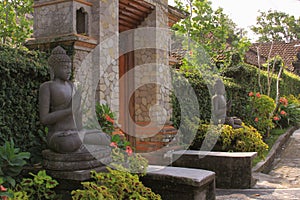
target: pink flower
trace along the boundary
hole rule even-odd
[[[132,149],[130,146],[126,146],[126,151],[129,157],[133,152]]]
[[[110,146],[113,147],[117,148],[118,146],[116,142],[111,142]]]
[[[189,55],[192,56],[193,55],[193,51],[189,51]]]
[[[114,121],[109,115],[107,115],[105,116],[105,117],[107,121],[111,122],[113,125]]]
[[[280,112],[280,114],[285,116],[286,115],[288,114],[283,110]]]
[[[256,97],[259,98],[261,97],[261,95],[258,91],[258,93],[256,93]]]
[[[275,121],[279,121],[281,119],[277,116],[274,116],[273,119]]]
[[[251,97],[255,94],[253,92],[249,92],[248,96]]]
[[[253,120],[256,122],[260,121],[259,120],[257,117]]]

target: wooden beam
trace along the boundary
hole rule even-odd
[[[136,28],[136,24],[133,24],[128,22],[121,19],[119,19],[119,24],[121,24],[130,28]]]
[[[128,4],[127,4],[120,2],[119,4],[119,8],[122,10],[130,11],[131,12],[142,17],[146,17],[147,15],[148,14],[140,10],[135,7]]]
[[[133,18],[137,20],[142,21],[145,19],[138,16],[133,14],[133,13],[126,11],[121,11],[120,9],[119,14],[121,14],[127,16],[131,18]]]
[[[119,17],[119,19],[121,19],[128,22],[138,25],[140,24],[139,21],[133,19],[129,17],[122,14],[120,14]]]

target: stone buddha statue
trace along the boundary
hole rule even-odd
[[[41,123],[48,127],[47,144],[50,149],[58,153],[69,153],[86,151],[84,147],[83,143],[90,142],[95,145],[109,146],[110,140],[109,136],[99,130],[82,130],[82,123],[80,105],[81,97],[80,92],[76,91],[74,84],[69,80],[71,75],[71,59],[67,55],[64,49],[59,46],[54,48],[48,60],[48,63],[53,73],[52,80],[44,83],[40,86],[39,95],[39,114]]]
[[[224,95],[225,93],[225,89],[224,85],[220,79],[218,79],[215,84],[214,87],[215,94],[214,95],[212,98],[212,108],[213,122],[216,126],[218,124],[222,124],[225,122],[226,114],[226,100]]]
[[[232,106],[227,104],[225,97],[225,87],[223,83],[220,79],[218,79],[215,84],[214,87],[215,94],[214,95],[212,98],[212,108],[213,121],[214,125],[222,124],[226,124],[231,126],[235,129],[240,128],[242,128],[242,120],[236,117],[229,117],[227,116],[227,112],[230,108]]]

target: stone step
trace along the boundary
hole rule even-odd
[[[177,167],[170,167],[153,165],[149,165],[147,172],[147,175],[141,178],[144,185],[151,188],[154,192],[161,195],[162,199],[167,200],[181,199],[200,200],[215,200],[215,173],[210,171],[198,169],[193,169]]]

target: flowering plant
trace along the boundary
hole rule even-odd
[[[249,103],[247,106],[247,110],[249,115],[247,120],[246,118],[247,123],[254,127],[259,131],[264,133],[267,134],[270,129],[274,127],[271,114],[275,108],[275,103],[273,99],[266,95],[260,94],[258,91],[257,93],[253,92],[249,92],[248,97],[249,95]]]
[[[102,104],[98,103],[96,105],[96,114],[98,122],[99,123],[102,130],[104,132],[111,135],[114,130],[115,130],[115,125],[114,127],[115,121],[114,123],[115,114],[111,111],[110,107],[106,104]]]
[[[287,97],[281,97],[279,101],[278,108],[274,114],[273,120],[275,124],[281,128],[285,128],[291,125],[297,125],[300,121],[300,100],[299,100],[292,95],[291,95]]]
[[[141,173],[142,175],[146,173],[146,170],[148,165],[148,161],[140,155],[133,152],[133,150],[130,143],[122,132],[118,132],[112,135],[112,137],[110,147],[111,145],[112,151],[112,160],[111,167],[124,171],[124,170],[129,172],[136,173]]]

